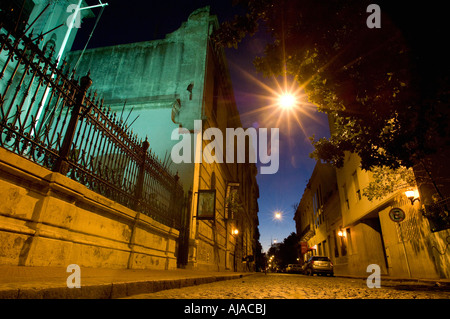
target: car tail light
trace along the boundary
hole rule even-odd
[[[311,263],[312,266],[314,264],[314,260],[312,260]]]

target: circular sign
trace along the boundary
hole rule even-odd
[[[395,222],[400,222],[404,220],[405,218],[405,213],[402,209],[398,208],[394,208],[390,210],[389,215],[390,219]]]

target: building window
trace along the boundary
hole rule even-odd
[[[322,194],[321,185],[319,185],[318,190],[319,205],[319,209],[322,205],[323,207],[323,201]]]
[[[354,254],[356,253],[355,246],[354,248],[353,243],[351,237],[350,228],[347,228],[346,230],[346,234],[347,238],[349,254]]]
[[[190,83],[187,88],[187,90],[189,93],[189,100],[192,100],[192,95],[193,91],[194,83]]]
[[[213,90],[213,98],[212,109],[212,113],[214,117],[217,117],[218,102],[219,94],[219,78],[217,72],[214,77]]]
[[[346,256],[347,254],[347,241],[346,243],[347,239],[346,236],[340,236],[341,255],[342,256]]]
[[[335,257],[339,257],[338,241],[337,239],[336,232],[337,231],[333,230],[334,244],[334,251]]]
[[[352,175],[354,186],[355,187],[356,197],[357,201],[361,200],[361,192],[358,179],[357,172],[356,170],[355,170]]]
[[[345,184],[342,186],[343,190],[344,200],[346,208],[348,209],[350,208],[349,205],[348,193],[347,192],[346,184]]]
[[[319,185],[314,194],[312,199],[313,201],[313,209],[314,221],[316,228],[320,226],[324,221],[323,206],[323,202],[321,189],[321,185]]]
[[[317,212],[317,197],[315,192],[312,199],[313,209],[313,215],[314,225],[317,229],[318,225],[318,221],[316,216]]]

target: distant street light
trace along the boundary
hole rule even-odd
[[[280,220],[282,216],[281,212],[277,211],[277,213],[276,211],[274,215],[275,219],[276,219]]]
[[[283,216],[283,215],[282,211],[278,211],[280,210],[273,212],[273,216],[272,220],[274,221],[277,220],[281,221]]]

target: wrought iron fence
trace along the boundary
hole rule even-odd
[[[92,82],[88,74],[82,77],[79,82],[75,79],[74,70],[70,70],[65,61],[57,68],[53,49],[40,50],[38,40],[32,40],[32,35],[16,37],[9,33],[1,32],[0,37],[0,146],[18,154],[53,171],[61,173],[97,192],[123,205],[141,212],[169,226],[181,229],[181,214],[184,195],[177,178],[150,153],[148,141],[140,142],[137,138],[116,115],[103,105],[103,100],[97,99],[97,94],[86,93]]]

